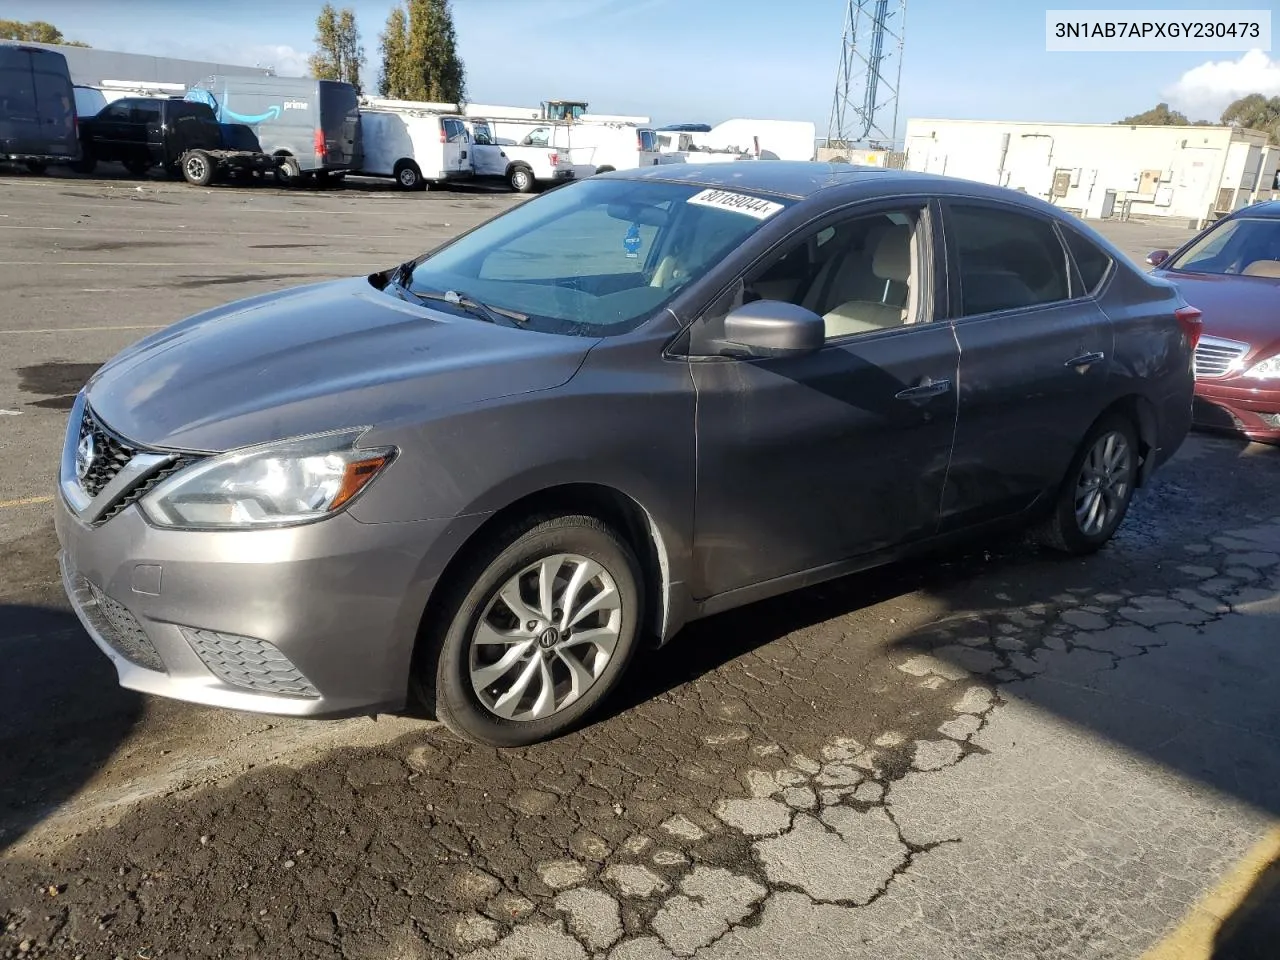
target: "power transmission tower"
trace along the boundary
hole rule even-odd
[[[898,100],[905,32],[906,0],[849,0],[845,20],[840,61],[828,133],[828,146],[847,149],[858,143],[893,149],[897,138]]]

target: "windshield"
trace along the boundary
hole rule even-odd
[[[1170,264],[1172,270],[1217,274],[1234,274],[1273,277],[1280,276],[1280,219],[1256,218],[1240,218],[1222,224],[1207,233]]]
[[[409,290],[425,294],[451,291],[493,307],[528,316],[527,329],[591,336],[615,335],[637,327],[703,274],[791,201],[664,182],[592,179],[544,194],[487,223],[419,262],[412,270]]]

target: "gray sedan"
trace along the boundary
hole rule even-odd
[[[1022,194],[934,176],[806,162],[663,166],[600,176],[541,195],[397,269],[253,297],[189,318],[135,344],[98,370],[74,402],[61,461],[57,518],[64,583],[85,626],[128,688],[227,707],[310,717],[397,710],[416,700],[465,738],[509,747],[547,739],[582,721],[619,682],[639,645],[666,642],[688,621],[1001,526],[1032,525],[1049,545],[1077,555],[1101,548],[1122,522],[1133,493],[1182,443],[1190,421],[1198,315],[1167,282],[1145,276],[1088,226]]]

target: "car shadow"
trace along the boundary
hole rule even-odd
[[[0,602],[0,647],[5,653],[5,670],[0,671],[0,758],[0,852],[9,847],[91,781],[135,727],[143,713],[143,698],[118,686],[110,662],[93,646],[75,615],[66,609]]]

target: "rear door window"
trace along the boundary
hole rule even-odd
[[[130,118],[132,122],[144,124],[160,124],[160,105],[154,102],[142,101],[136,101],[132,109]]]
[[[444,126],[446,139],[451,142],[457,143],[466,142],[467,136],[465,127],[460,120],[452,119],[444,119]]]
[[[643,129],[640,133],[641,150],[648,152],[656,152],[658,149],[657,136],[653,131]]]
[[[1108,253],[1072,229],[1064,227],[1062,231],[1082,282],[1082,289],[1078,292],[1083,295],[1091,295],[1095,294],[1106,276],[1113,261]]]
[[[26,58],[14,57],[6,57],[6,66],[0,69],[0,116],[32,119],[36,113],[36,99],[32,73],[28,67],[23,66]]]
[[[1070,299],[1070,270],[1066,252],[1050,222],[1006,208],[979,204],[957,203],[948,205],[948,222],[956,250],[962,299],[962,317],[1053,303]]]

